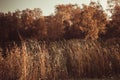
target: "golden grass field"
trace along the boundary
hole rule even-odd
[[[86,40],[88,41],[76,39],[71,39],[73,40],[66,40],[51,42],[40,41],[40,42],[30,40],[25,42],[22,42],[22,45],[20,46],[15,45],[6,49],[6,53],[7,53],[6,57],[3,57],[2,54],[2,50],[1,48],[0,57],[0,80],[119,80],[120,78],[119,73],[120,75],[120,43],[119,39],[103,41],[97,41]]]

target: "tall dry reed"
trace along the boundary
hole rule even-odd
[[[112,43],[112,41],[109,43],[104,43],[96,41],[92,41],[88,40],[89,41],[79,40],[67,40],[69,41],[64,40],[63,41],[49,42],[41,42],[31,41],[25,42],[21,45],[23,46],[15,46],[9,51],[6,53],[8,54],[6,58],[3,58],[0,54],[0,79],[3,80],[58,80],[62,79],[63,80],[70,79],[77,80],[75,79],[80,79],[86,77],[90,78],[93,77],[99,77],[111,76],[116,75],[120,73],[120,44],[116,43]]]

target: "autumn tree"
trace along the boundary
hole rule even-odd
[[[79,8],[77,4],[74,5],[70,4],[65,5],[61,4],[62,5],[57,5],[56,8],[55,12],[55,16],[59,16],[57,17],[61,18],[62,21],[67,20],[71,20],[69,19],[73,18],[73,16],[74,16],[76,11],[80,9]]]
[[[110,5],[110,9],[111,13],[112,14],[111,19],[108,25],[107,37],[109,38],[116,37],[120,37],[120,0],[108,0],[108,5]]]
[[[21,41],[20,37],[20,33],[19,29],[22,27],[21,16],[21,11],[20,10],[16,10],[16,11],[11,14],[13,14],[11,18],[12,19],[11,26],[12,24],[11,29],[9,35],[10,42],[11,41],[15,41],[20,42]]]
[[[98,38],[99,36],[100,35],[104,33],[105,33],[106,26],[107,20],[107,16],[104,11],[101,5],[97,3],[93,2],[92,2],[88,5],[83,5],[83,8],[82,8],[80,13],[75,16],[73,20],[74,26],[77,26],[79,30],[79,33],[81,33],[81,37],[85,36],[83,37],[86,39],[90,39],[94,40]]]
[[[39,19],[42,17],[42,11],[39,8],[35,8],[34,10],[27,9],[22,11],[22,14],[21,13],[22,27],[20,28],[20,31],[21,33],[20,33],[22,35],[23,38],[36,38],[34,37],[36,35],[36,32],[38,32],[39,31],[39,27],[41,27],[41,26],[39,26],[39,23],[38,22],[40,22]],[[36,22],[37,24],[34,24],[35,23],[35,21],[38,21],[38,22]],[[37,25],[38,24],[38,25]],[[37,25],[37,26],[36,25]],[[39,26],[39,27],[38,26]],[[44,27],[44,26],[43,26]],[[37,29],[36,29],[37,28]]]
[[[12,17],[13,19],[12,15],[14,15],[10,12],[9,12],[5,14],[3,13],[1,13],[0,18],[0,41],[3,41],[1,42],[6,41],[6,43],[9,39],[7,38],[9,38],[9,34],[13,28],[12,29],[13,25],[13,23],[12,25],[13,21]]]
[[[73,21],[72,20],[76,14],[80,13],[80,8],[76,3],[75,5],[69,4],[65,5],[61,4],[63,5],[57,5],[56,7],[55,16],[57,17],[57,21],[58,19],[60,23],[61,21],[61,25],[62,24],[64,29],[63,29],[65,33],[64,34],[64,38],[68,38],[66,39],[71,38],[72,38],[72,33],[73,35],[72,30],[76,27],[72,28],[73,26]],[[74,32],[75,32],[75,31],[74,30]]]
[[[64,32],[62,23],[60,22],[56,16],[51,15],[51,16],[46,17],[47,19],[46,18],[47,31],[47,35],[48,33],[47,38],[50,40],[58,40],[63,38],[63,36]]]
[[[42,17],[41,18],[34,20],[33,24],[34,28],[33,27],[34,38],[38,40],[45,40],[47,37],[47,26],[45,22],[45,18],[43,17]]]
[[[46,26],[45,28],[45,21],[43,16],[42,15],[42,11],[38,8],[36,8],[32,10],[28,9],[20,11],[21,10],[16,10],[15,12],[1,13],[0,14],[0,36],[1,40],[0,41],[8,42],[9,41],[19,41],[29,39],[40,39],[41,37],[41,40],[46,33],[45,30]]]

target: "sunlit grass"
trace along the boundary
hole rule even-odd
[[[70,80],[79,80],[83,78],[86,78],[82,80],[84,80],[88,79],[89,80],[94,80],[92,79],[99,80],[94,78],[103,78],[108,77],[112,80],[112,76],[117,75],[119,75],[120,71],[120,45],[116,43],[108,43],[104,42],[104,43],[96,41],[92,41],[88,40],[88,41],[81,40],[77,40],[73,39],[75,40],[70,40],[66,41],[66,40],[61,41],[49,42],[41,42],[31,41],[23,42],[21,46],[14,45],[12,49],[11,50],[7,52],[7,55],[4,59],[0,53],[0,79],[3,80],[49,80],[61,80],[59,79],[65,80],[69,79]]]

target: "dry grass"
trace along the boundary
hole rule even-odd
[[[89,41],[77,40],[71,40],[67,41],[63,40],[65,41],[49,42],[34,42],[36,41],[23,42],[22,46],[15,46],[9,51],[6,53],[8,54],[6,58],[3,58],[0,53],[0,80],[69,80],[79,80],[83,78],[99,78],[110,77],[114,75],[119,75],[120,71],[120,44],[116,43],[111,43],[112,41],[108,43],[101,43],[97,41],[93,41],[87,40]]]

